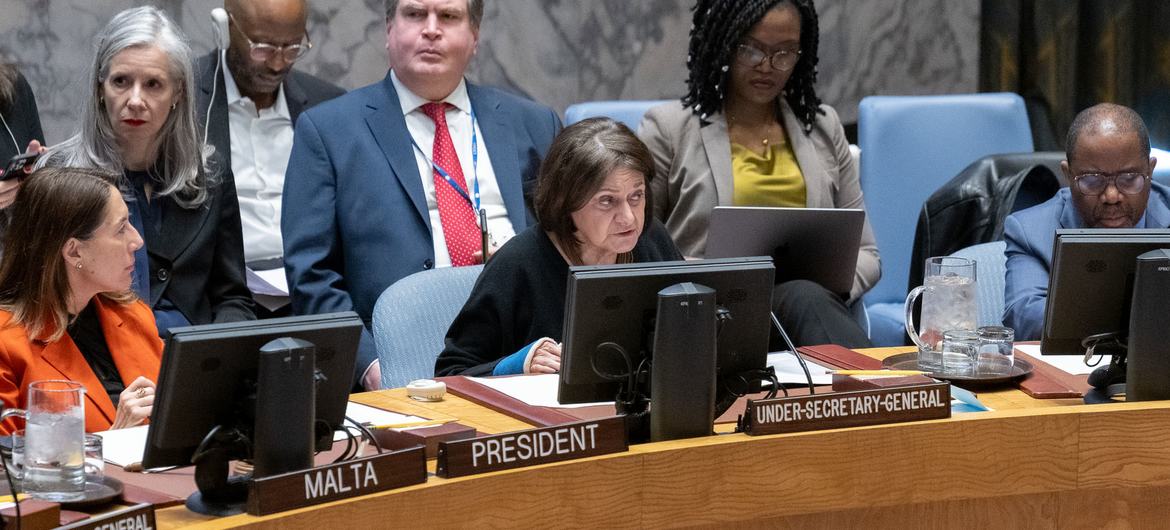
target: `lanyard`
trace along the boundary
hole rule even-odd
[[[411,135],[412,145],[445,181],[462,197],[472,206],[473,210],[477,212],[481,210],[481,198],[477,171],[478,159],[478,152],[476,128],[476,117],[473,107],[470,112],[472,133],[472,150],[473,172],[472,191],[473,195],[469,195],[467,191],[449,175],[449,173],[423,151]]]

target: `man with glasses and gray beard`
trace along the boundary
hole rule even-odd
[[[229,45],[225,51],[216,50],[196,61],[197,110],[200,124],[208,123],[207,141],[222,155],[233,171],[239,200],[245,259],[249,269],[259,271],[273,270],[283,279],[283,243],[280,228],[281,202],[285,172],[292,146],[294,124],[301,112],[321,102],[344,94],[344,90],[322,79],[293,69],[294,63],[311,49],[312,45],[306,31],[307,6],[305,0],[225,0],[224,7],[228,16]],[[283,316],[289,314],[288,297],[265,292],[249,280],[249,285],[256,299],[258,316]]]
[[[1038,340],[1042,331],[1055,232],[1059,228],[1165,228],[1170,226],[1170,188],[1152,181],[1151,177],[1157,160],[1151,156],[1148,131],[1141,117],[1133,109],[1104,102],[1078,113],[1070,128],[1066,141],[1066,160],[1061,163],[1061,168],[1070,185],[1045,203],[1014,213],[1005,220],[1005,231],[1007,267],[1006,274],[1004,324],[1015,329],[1017,340]]]

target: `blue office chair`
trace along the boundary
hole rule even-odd
[[[626,125],[633,131],[637,133],[643,114],[652,107],[664,103],[670,100],[614,100],[612,101],[599,101],[579,103],[569,106],[565,112],[565,125],[567,126],[587,118],[603,116],[609,117]]]
[[[935,190],[977,159],[992,154],[1034,151],[1031,131],[1023,99],[1012,92],[982,94],[927,96],[873,96],[862,99],[859,109],[860,178],[870,222],[874,230],[882,261],[882,279],[865,297],[870,323],[870,335],[875,347],[904,344],[904,299],[907,293],[908,272],[917,217],[922,204]]]
[[[1006,243],[1001,240],[969,246],[951,254],[952,257],[960,257],[970,259],[976,262],[977,293],[979,311],[978,320],[978,326],[1001,326],[1005,302],[1005,290],[1006,258],[1005,253]]]
[[[479,265],[464,267],[448,267],[422,271],[403,278],[388,287],[379,297],[374,309],[372,323],[374,339],[380,362],[383,388],[399,388],[416,379],[433,377],[436,359],[444,346],[444,338],[451,324],[466,301],[483,266]]]

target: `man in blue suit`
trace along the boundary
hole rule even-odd
[[[286,269],[294,314],[308,314],[352,310],[361,315],[369,329],[373,308],[380,294],[392,283],[410,274],[435,267],[468,264],[482,259],[478,221],[482,210],[493,245],[498,245],[534,221],[527,198],[534,189],[539,165],[562,123],[551,109],[498,90],[465,82],[464,72],[475,52],[483,9],[482,0],[386,0],[387,47],[391,69],[382,81],[362,88],[308,110],[298,119],[284,187],[282,227]],[[367,331],[362,338],[355,377],[367,390],[380,387],[380,371],[373,342]]]
[[[1061,168],[1070,185],[1045,203],[1012,214],[1005,222],[1006,255],[1007,259],[1004,324],[1015,329],[1016,340],[1037,340],[1041,337],[1050,272],[1055,231],[1060,228],[1165,228],[1170,226],[1170,189],[1150,180],[1157,160],[1150,156],[1150,143],[1147,128],[1140,116],[1133,109],[1113,104],[1100,104],[1079,113],[1071,125],[1066,142],[1066,160],[1061,163]]]

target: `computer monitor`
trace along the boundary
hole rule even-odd
[[[765,369],[769,343],[771,299],[775,272],[772,257],[754,257],[597,266],[576,266],[570,268],[567,291],[558,400],[562,403],[578,403],[614,400],[622,384],[602,376],[595,367],[605,374],[624,373],[626,369],[612,353],[614,344],[629,354],[634,367],[652,354],[660,291],[672,286],[689,282],[713,289],[721,316],[716,341],[717,347],[715,369],[719,387],[716,415],[730,405],[729,387],[745,388],[736,375],[749,371]],[[700,377],[712,374],[694,374]]]
[[[144,468],[191,465],[198,447],[207,454],[205,440],[213,442],[213,430],[235,442],[246,437],[254,455],[287,453],[292,445],[306,449],[311,466],[311,449],[326,450],[331,446],[333,432],[344,420],[358,345],[363,323],[354,312],[337,313],[174,328],[164,350],[143,462]],[[299,403],[309,416],[304,421],[303,437],[292,425],[272,425],[271,421]],[[312,356],[261,355],[261,348],[276,352],[291,351],[298,346],[311,345]],[[205,478],[197,463],[196,476],[201,490],[213,487],[199,481]],[[297,364],[298,359],[313,359],[313,365]],[[237,451],[230,451],[225,457],[242,458]],[[225,504],[231,495],[224,493],[221,498]],[[216,493],[204,494],[214,502]],[[219,513],[216,507],[203,513]],[[265,370],[269,366],[278,366],[278,370]],[[265,430],[258,439],[256,430]],[[219,474],[220,469],[205,472]],[[265,429],[257,429],[266,421]]]
[[[1041,353],[1047,355],[1082,355],[1086,352],[1081,341],[1090,336],[1112,333],[1123,340],[1128,333],[1130,304],[1137,256],[1149,251],[1170,247],[1170,229],[1058,229],[1054,242],[1053,257],[1041,343]]]

